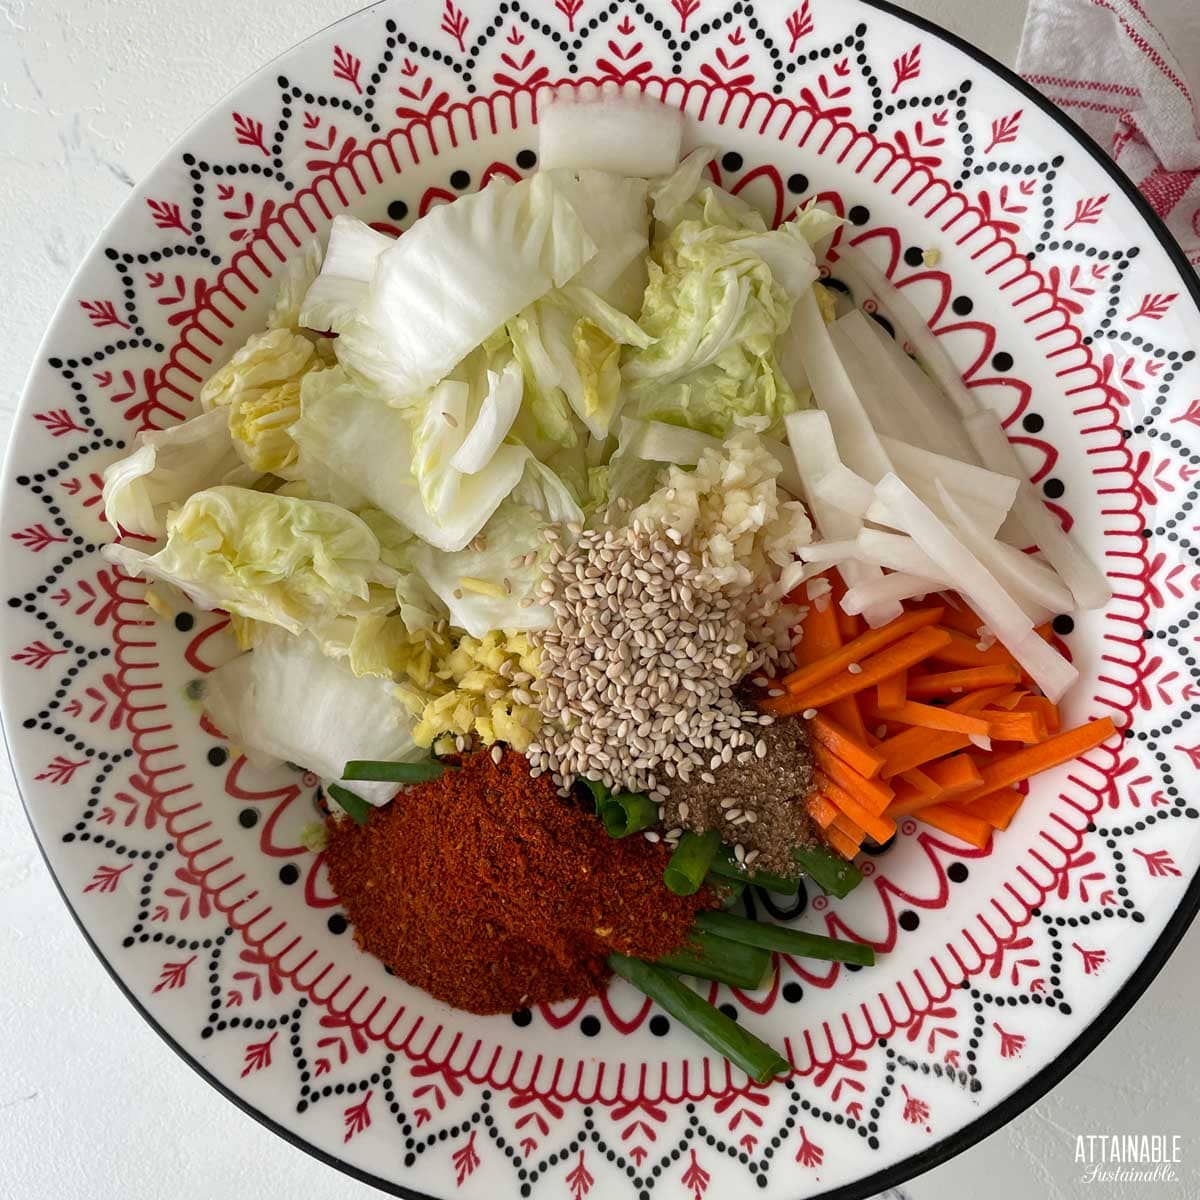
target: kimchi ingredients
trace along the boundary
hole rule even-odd
[[[525,758],[509,750],[497,764],[489,751],[470,754],[436,780],[407,787],[388,807],[371,810],[364,825],[330,819],[326,854],[331,883],[354,926],[358,945],[381,959],[395,974],[450,1004],[477,1013],[499,1013],[598,991],[608,979],[607,957],[615,952],[654,960],[687,942],[697,912],[715,903],[708,889],[686,898],[673,895],[661,883],[668,853],[640,838],[610,839],[592,813],[561,801],[548,778],[532,779]]]

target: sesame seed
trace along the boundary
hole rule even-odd
[[[808,708],[803,711],[802,716],[804,720],[813,720],[818,714],[818,710],[814,708]]]
[[[847,668],[848,672],[854,675],[861,674],[863,669],[859,663],[855,662],[849,664]]]
[[[458,420],[450,413],[443,410],[441,414],[447,424],[456,429],[458,425]]]
[[[500,764],[502,757],[502,748],[498,745],[493,745],[491,752],[491,758],[496,765]]]

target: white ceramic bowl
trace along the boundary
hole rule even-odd
[[[1193,637],[1197,572],[1192,511],[1200,468],[1200,324],[1193,275],[1143,202],[1074,128],[1017,79],[965,45],[885,6],[849,0],[718,4],[714,0],[445,3],[383,3],[324,31],[260,72],[197,124],[130,197],[79,270],[34,367],[3,475],[3,714],[16,772],[45,857],[83,931],[132,1002],[185,1058],[249,1113],[326,1161],[403,1196],[640,1198],[867,1196],[961,1150],[1035,1100],[1098,1043],[1157,971],[1200,903],[1200,828],[1184,782],[1200,763]],[[813,895],[784,914],[808,928],[847,927],[883,948],[879,967],[856,973],[785,961],[769,995],[720,994],[793,1059],[795,1077],[764,1091],[747,1083],[622,984],[601,999],[483,1020],[450,1010],[392,978],[355,948],[317,858],[298,845],[317,781],[293,772],[259,773],[229,754],[184,690],[220,653],[222,617],[198,612],[156,622],[140,602],[141,588],[104,563],[100,473],[141,426],[169,424],[194,411],[197,386],[262,320],[279,266],[344,209],[398,233],[432,204],[536,166],[536,112],[553,82],[589,88],[588,78],[639,87],[688,113],[689,141],[719,144],[720,181],[777,218],[815,194],[847,215],[846,236],[874,257],[927,317],[979,396],[1003,414],[1037,484],[1111,576],[1116,594],[1108,609],[1061,627],[1084,678],[1066,707],[1071,718],[1110,713],[1127,732],[1123,744],[1039,779],[1014,825],[983,855],[907,822],[891,848],[865,864],[867,883],[842,904]]]

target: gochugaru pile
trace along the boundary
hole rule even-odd
[[[326,859],[331,883],[354,926],[356,941],[403,979],[455,1007],[482,1014],[511,1012],[534,1004],[599,992],[610,976],[604,961],[612,951],[652,960],[686,942],[696,912],[715,903],[707,888],[688,898],[673,895],[661,882],[668,853],[638,837],[612,841],[592,813],[560,798],[549,778],[532,779],[524,756],[508,750],[496,763],[488,750],[469,755],[435,781],[407,788],[387,807],[373,809],[365,826],[331,818]]]

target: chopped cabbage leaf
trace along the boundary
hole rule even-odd
[[[380,256],[393,244],[393,239],[372,229],[363,222],[339,213],[333,221],[321,270],[304,296],[300,310],[300,322],[304,327],[324,331],[337,331],[356,320],[368,297],[369,285],[374,277]]]
[[[572,285],[589,290],[623,313],[635,317],[640,310],[647,279],[646,256],[649,236],[648,185],[644,179],[624,177],[603,171],[558,169],[549,173],[556,187],[565,197],[582,223],[587,235],[600,250],[573,278]]]
[[[474,474],[487,465],[506,438],[520,409],[524,387],[523,373],[519,363],[513,356],[500,371],[486,370],[487,389],[469,430],[452,457],[450,466],[465,474]]]
[[[252,650],[208,675],[203,705],[215,725],[258,766],[290,762],[304,766],[328,781],[341,779],[346,762],[355,759],[402,761],[422,755],[411,739],[412,716],[396,696],[394,686],[381,679],[356,677],[347,664],[326,657],[311,637],[293,637],[279,630],[270,630]],[[383,804],[396,792],[396,784],[355,782],[350,788],[372,804]]]
[[[138,434],[138,448],[105,469],[102,499],[106,515],[114,528],[157,539],[163,537],[167,512],[198,489],[221,482],[242,463],[231,442],[228,419],[223,412],[212,411],[161,431],[144,431]]]
[[[324,255],[320,242],[314,239],[307,244],[298,255],[285,265],[280,285],[268,315],[266,326],[267,330],[284,329],[299,333],[302,328],[300,315],[303,299],[320,272]]]
[[[381,563],[379,542],[365,523],[352,513],[333,504],[225,486],[198,491],[167,517],[167,544],[152,557],[123,544],[106,547],[105,555],[132,573],[173,583],[204,609],[221,608],[238,615],[282,627],[292,633],[318,630],[337,617],[368,609],[371,582],[394,584],[395,573]]]
[[[506,443],[498,446],[486,467],[467,475],[449,465],[467,429],[453,428],[436,405],[450,396],[461,396],[462,383],[450,381],[454,388],[426,401],[424,415],[431,431],[439,426],[459,439],[451,447],[448,435],[435,452],[430,445],[432,431],[421,449],[421,470],[429,475],[424,489],[435,503],[435,512],[427,508],[416,474],[418,457],[411,415],[384,403],[344,366],[308,375],[302,387],[302,416],[291,431],[301,450],[299,472],[308,480],[323,480],[328,487],[356,494],[360,502],[339,493],[339,498],[355,507],[370,503],[439,550],[459,551],[476,535],[518,481],[530,456],[527,448]]]
[[[350,295],[361,281],[336,274],[338,255],[328,254],[322,276],[344,282],[333,304],[318,293],[327,327],[340,334],[335,348],[339,362],[351,367],[390,394],[403,397],[422,394],[445,378],[456,365],[500,326],[553,288],[566,283],[595,255],[597,249],[571,205],[548,177],[540,174],[513,184],[498,179],[479,192],[433,209],[379,254],[364,294]],[[351,266],[365,272],[367,253]],[[316,319],[306,299],[304,320]]]
[[[708,186],[682,207],[678,222],[656,240],[640,324],[656,341],[628,353],[622,370],[638,416],[683,425],[724,439],[741,418],[762,417],[763,432],[782,433],[782,417],[802,405],[780,370],[777,343],[790,324],[794,297],[808,291],[818,275],[812,250],[801,232],[789,224],[769,232],[761,216],[735,198]]]
[[[650,190],[653,215],[656,221],[673,226],[679,218],[683,208],[698,192],[704,172],[708,166],[717,156],[718,150],[716,146],[702,146],[691,151],[678,165],[672,173],[654,184]]]

